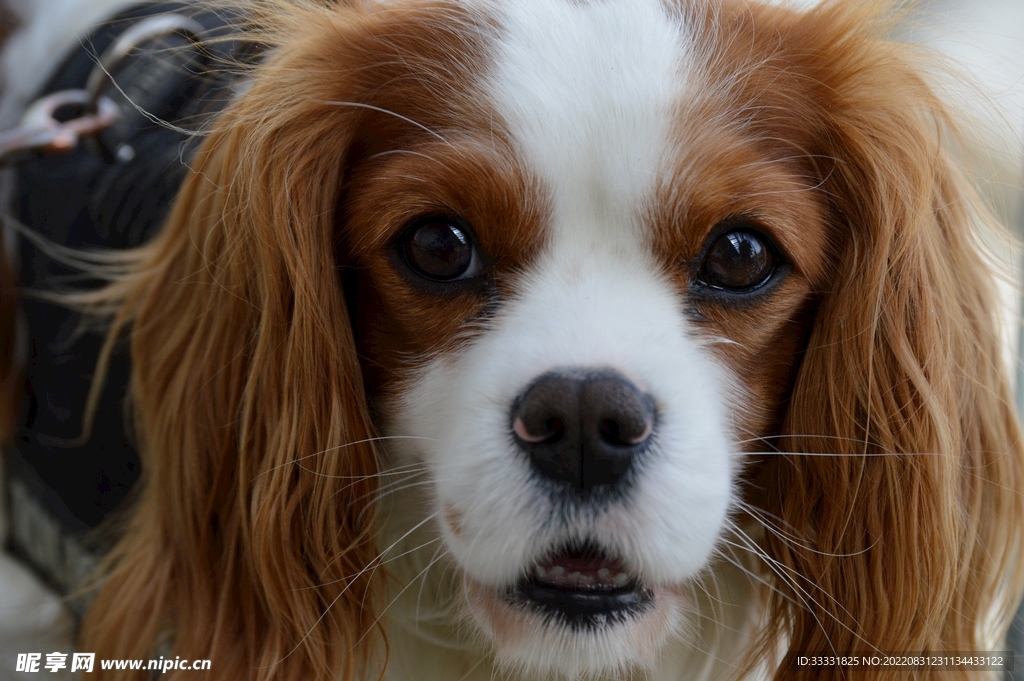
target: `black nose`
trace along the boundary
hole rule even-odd
[[[636,457],[648,447],[655,424],[654,400],[621,374],[610,370],[598,371],[552,371],[538,378],[518,398],[512,409],[512,427],[517,443],[527,453],[534,468],[544,477],[587,493],[600,485],[613,486],[623,479]]]

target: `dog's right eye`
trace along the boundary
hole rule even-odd
[[[431,281],[448,282],[476,277],[482,270],[480,258],[474,245],[468,225],[458,219],[447,217],[433,216],[416,220],[405,231],[402,245],[405,261],[415,273]]]

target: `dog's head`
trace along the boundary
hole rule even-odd
[[[280,8],[269,24],[275,51],[202,148],[168,225],[127,284],[125,316],[133,321],[134,385],[148,483],[112,574],[87,623],[87,648],[138,658],[168,634],[177,653],[264,678],[357,678],[380,661],[377,631],[405,591],[431,594],[394,618],[425,611],[447,618],[451,645],[482,646],[499,661],[543,675],[609,674],[655,662],[669,640],[700,648],[698,593],[722,564],[739,563],[770,588],[748,608],[767,650],[970,650],[994,643],[1020,578],[1006,566],[1020,546],[1010,527],[1022,520],[1019,435],[1003,373],[990,283],[971,239],[976,200],[942,146],[954,128],[907,49],[880,39],[877,13],[836,2],[804,14],[740,1],[400,0],[381,4]]]

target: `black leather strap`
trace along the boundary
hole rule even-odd
[[[150,16],[168,12],[188,14],[204,28],[204,40],[198,47],[188,36],[174,33],[150,41],[115,66],[103,94],[117,103],[123,113],[118,122],[96,139],[66,155],[41,156],[18,165],[12,217],[50,241],[76,249],[123,249],[140,245],[156,233],[187,170],[188,161],[199,140],[188,131],[203,130],[231,98],[243,67],[232,67],[253,60],[242,43],[229,40],[239,17],[228,12],[197,12],[184,2],[139,4],[98,29],[66,60],[40,94],[84,87],[100,56],[125,30]],[[125,416],[125,395],[129,372],[128,353],[120,347],[109,370],[89,440],[73,444],[82,433],[84,408],[103,336],[102,330],[83,330],[81,317],[64,308],[26,297],[23,307],[31,344],[20,430],[7,459],[11,526],[10,549],[63,594],[75,589],[117,535],[110,519],[130,503],[130,493],[142,470]],[[19,275],[22,288],[50,290],[100,285],[47,254],[29,239],[19,244]]]

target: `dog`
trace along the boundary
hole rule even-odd
[[[881,3],[828,2],[807,10],[743,1],[396,0],[384,3],[266,2],[249,16],[268,55],[201,144],[161,234],[130,255],[128,273],[92,298],[100,306],[118,305],[107,349],[130,326],[133,412],[143,459],[142,490],[83,626],[80,648],[108,658],[210,659],[209,679],[551,679],[844,678],[846,668],[803,665],[801,655],[998,650],[1021,595],[1024,452],[1001,347],[995,287],[977,232],[991,217],[953,151],[965,133],[930,83],[926,56],[886,37],[896,19]],[[102,679],[142,679],[146,672],[101,671]],[[863,675],[882,680],[899,672],[874,668]]]

